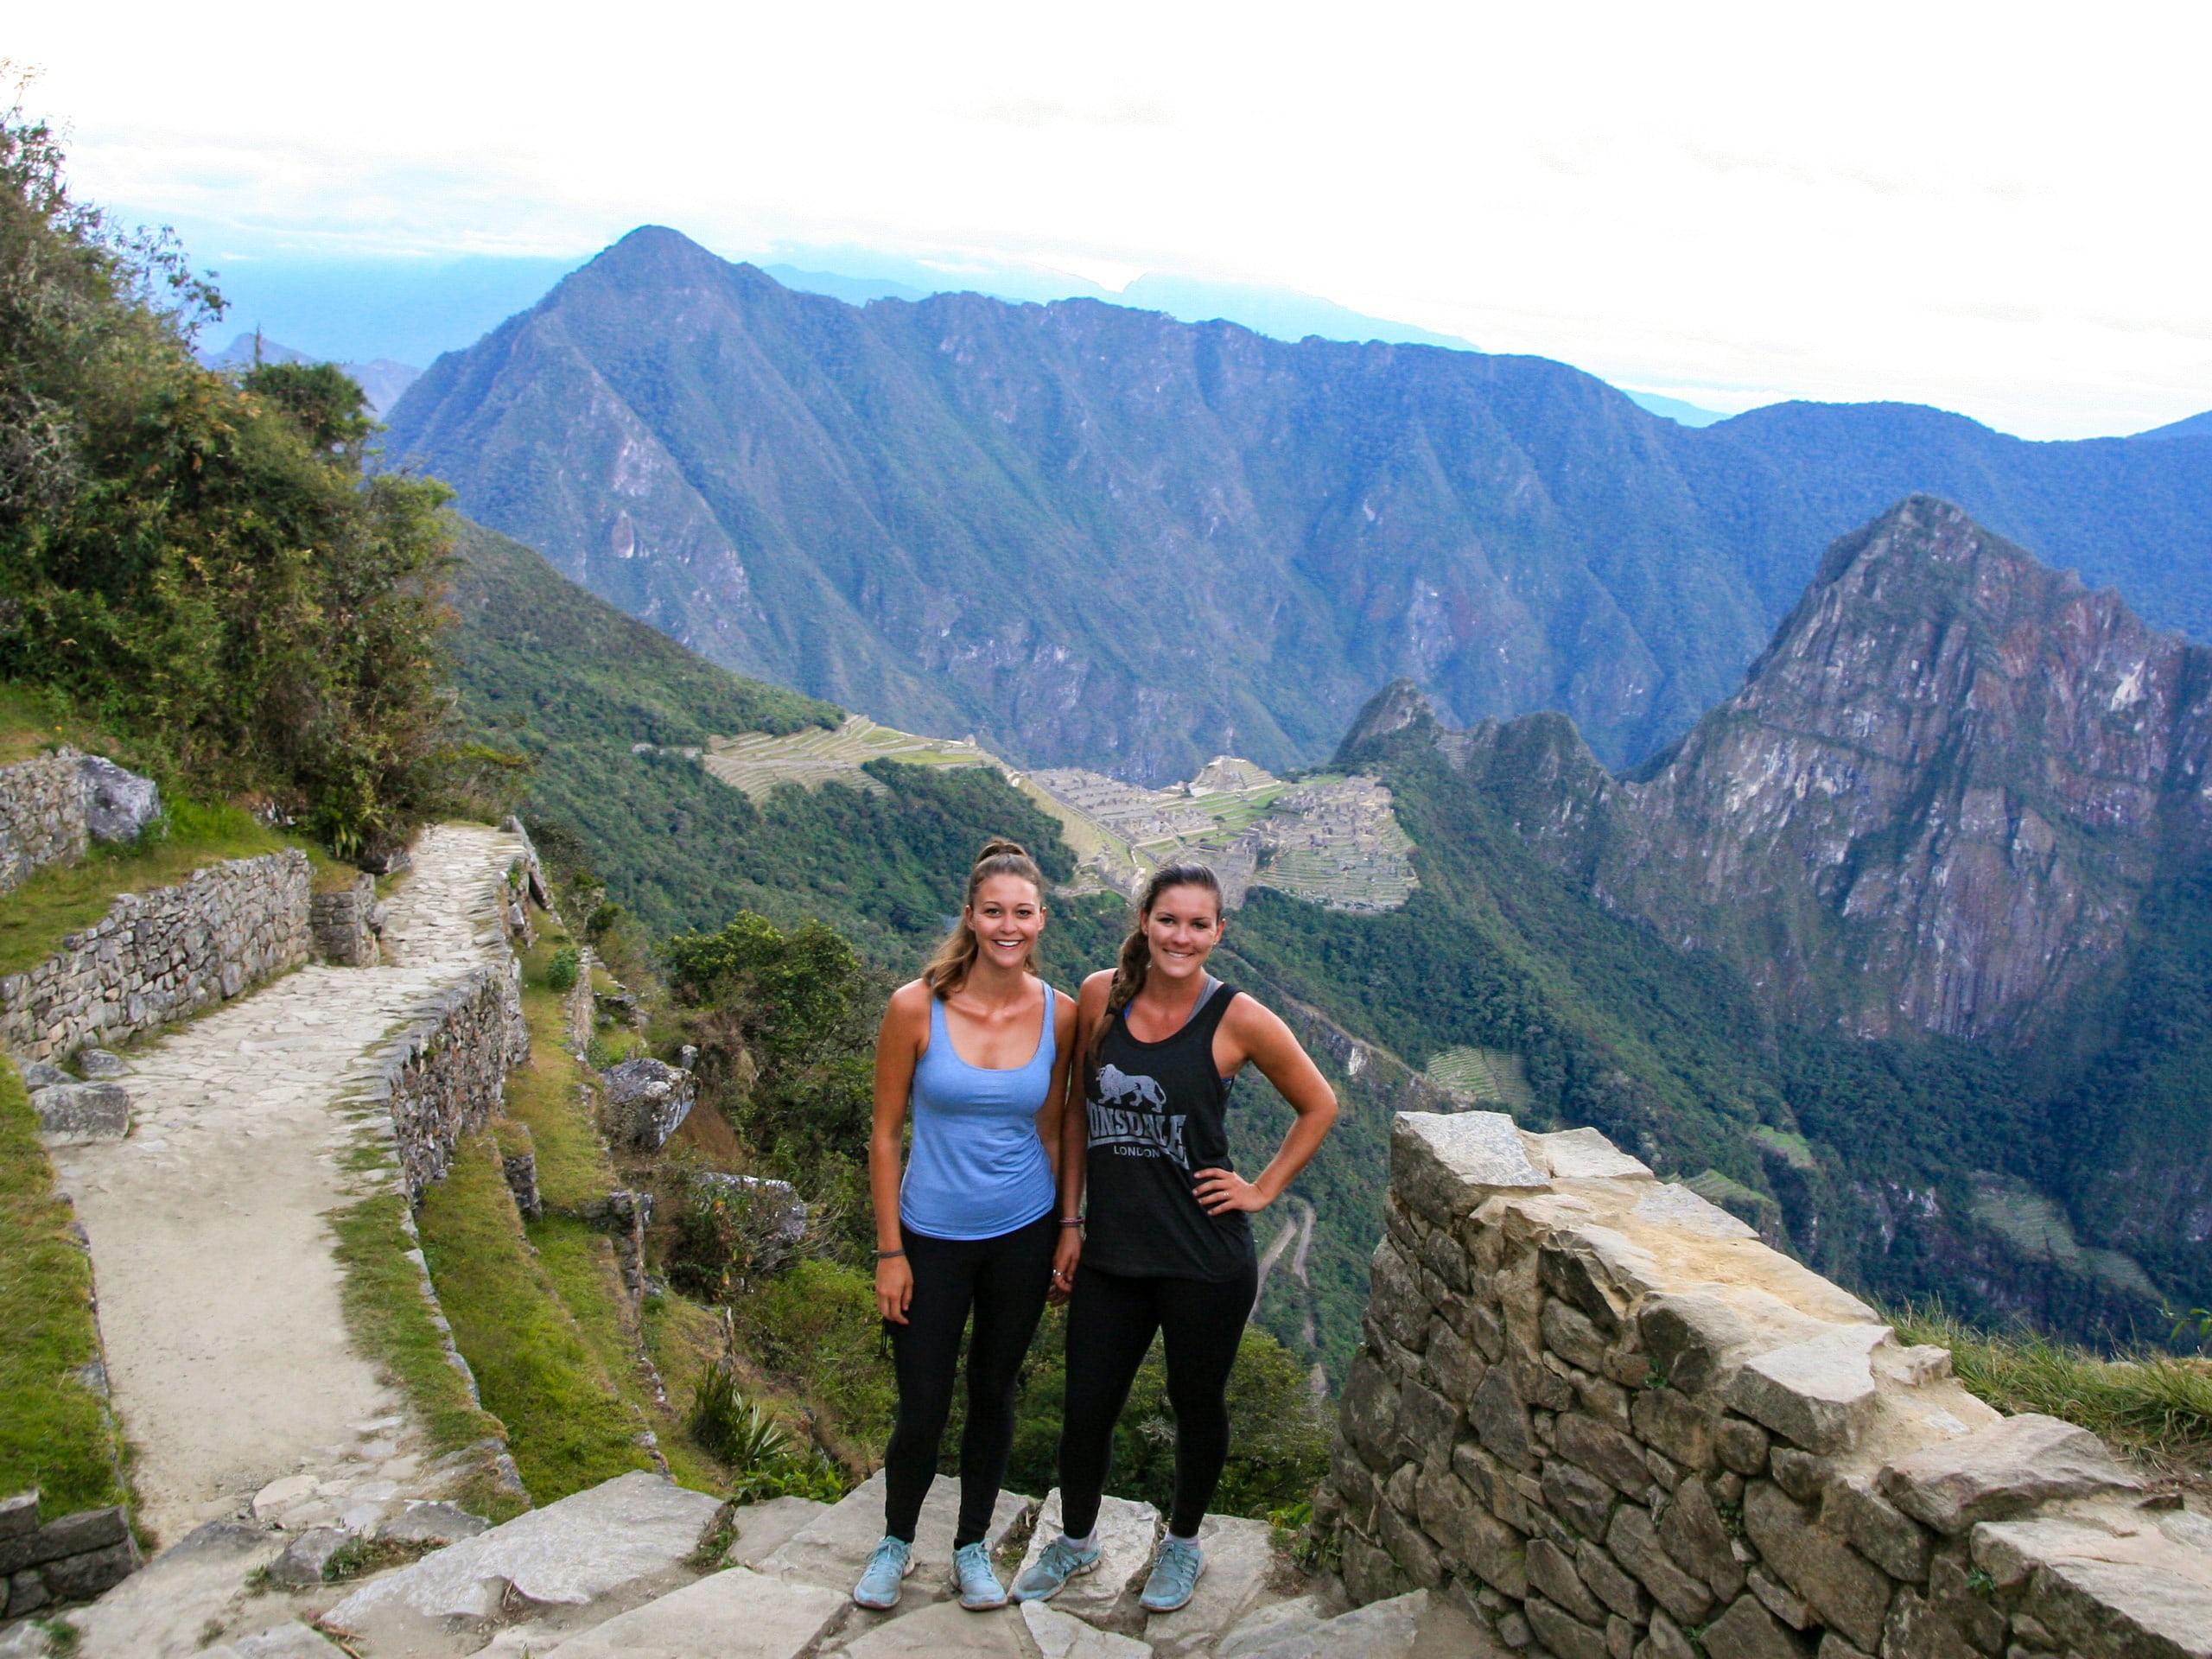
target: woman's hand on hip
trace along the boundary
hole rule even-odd
[[[1083,1246],[1081,1229],[1071,1226],[1060,1228],[1060,1237],[1056,1247],[1047,1300],[1049,1304],[1056,1306],[1065,1304],[1071,1296]]]
[[[1238,1176],[1233,1170],[1206,1167],[1197,1172],[1193,1190],[1198,1201],[1209,1214],[1218,1216],[1238,1212],[1253,1212],[1263,1209],[1272,1201],[1259,1187]]]
[[[889,1323],[906,1325],[906,1312],[912,1296],[912,1278],[909,1262],[903,1255],[880,1260],[876,1264],[875,1292],[880,1316]]]

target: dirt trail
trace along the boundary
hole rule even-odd
[[[230,1514],[270,1481],[308,1469],[290,1502],[342,1514],[350,1506],[387,1499],[416,1471],[416,1438],[402,1402],[346,1340],[327,1213],[351,1195],[339,1160],[354,1130],[340,1103],[359,1089],[369,1051],[429,996],[500,949],[496,887],[521,847],[519,838],[480,826],[439,825],[426,831],[386,916],[386,965],[369,969],[309,966],[222,1007],[131,1057],[132,1130],[124,1141],[54,1149],[54,1165],[90,1237],[113,1404],[134,1452],[142,1519],[168,1542],[206,1519]]]

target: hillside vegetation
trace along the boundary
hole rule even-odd
[[[190,331],[220,303],[162,239],[124,232],[69,195],[55,135],[14,109],[0,114],[0,677],[28,682],[137,742],[142,760],[207,791],[251,794],[343,852],[399,836],[448,783],[437,574],[446,540],[435,511],[447,493],[436,483],[396,475],[364,480],[359,465],[369,429],[358,387],[330,365],[264,365],[234,378],[201,370],[188,349]]]

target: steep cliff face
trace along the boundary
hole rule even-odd
[[[1021,307],[967,294],[854,307],[721,261],[671,231],[637,231],[467,352],[441,359],[393,411],[387,452],[452,480],[470,515],[539,549],[561,571],[715,660],[918,730],[967,734],[1031,765],[1077,764],[1152,783],[1186,777],[1214,753],[1239,752],[1274,768],[1319,760],[1376,685],[1410,677],[1456,721],[1560,708],[1611,764],[1649,754],[1727,693],[1804,580],[1806,552],[1914,487],[1939,487],[2212,636],[2212,579],[2173,548],[2203,544],[2212,524],[2212,453],[2188,444],[2024,444],[1931,410],[1783,408],[1694,432],[1647,414],[1598,380],[1556,362],[1414,346],[1281,340],[1088,301]]]
[[[1476,776],[1529,844],[1611,907],[1643,918],[1679,949],[1712,950],[1731,963],[1779,1009],[1873,1037],[1918,1030],[2017,1044],[2034,1039],[2113,959],[2153,880],[2202,855],[2212,821],[2205,785],[2212,653],[2144,626],[2116,596],[2045,568],[1948,503],[1916,495],[1835,545],[1738,692],[1705,716],[1676,749],[1638,777],[1609,776],[1558,716],[1535,716],[1433,740],[1454,766]],[[1361,726],[1418,721],[1402,692]]]

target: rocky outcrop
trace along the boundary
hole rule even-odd
[[[62,950],[28,972],[0,978],[0,1045],[16,1056],[37,1060],[67,1055],[86,1043],[115,1043],[200,1012],[306,960],[310,950],[308,860],[302,851],[289,850],[251,859],[227,861],[197,871],[178,886],[119,896],[100,923],[64,938]]]
[[[1446,733],[1408,686],[1373,704],[1344,750],[1352,758],[1384,741],[1426,739],[1454,768],[1476,779],[1529,845],[1615,908],[1643,918],[1681,949],[1719,952],[1779,1008],[1877,1037],[1918,1028],[1958,1037],[2024,1042],[2037,1035],[2113,960],[2146,890],[2159,874],[2196,862],[2211,845],[2212,652],[2144,626],[2115,595],[2050,569],[1943,501],[1916,495],[1830,549],[1816,577],[1735,696],[1710,712],[1660,765],[1632,778],[1610,776],[1558,715]]]
[[[600,1073],[609,1133],[617,1144],[637,1150],[659,1150],[690,1113],[696,1100],[696,1083],[690,1072],[645,1055],[622,1062]]]
[[[1365,1343],[1349,1375],[1331,1467],[1315,1515],[1338,1542],[1347,1591],[1362,1603],[1422,1588],[1454,1600],[1508,1646],[1573,1659],[1836,1659],[2074,1654],[2087,1659],[2166,1659],[2212,1655],[2212,1521],[2167,1497],[2145,1499],[2142,1481],[2084,1430],[2042,1416],[2001,1417],[1954,1381],[1946,1350],[1902,1346],[1863,1303],[1758,1241],[1748,1226],[1618,1152],[1593,1131],[1527,1135],[1500,1114],[1401,1115],[1394,1128],[1387,1232],[1375,1255]]]

